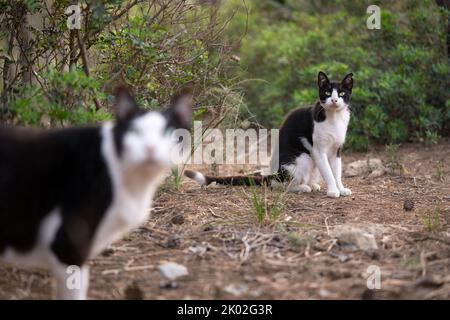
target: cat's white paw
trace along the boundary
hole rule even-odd
[[[310,186],[303,184],[301,185],[299,185],[299,191],[305,193],[310,193],[312,190]]]
[[[321,190],[321,189],[320,185],[316,183],[312,183],[311,185],[310,183],[310,186],[312,190],[312,191],[316,192]]]
[[[289,185],[287,189],[287,192],[297,192],[308,193],[312,191],[310,187],[309,186],[304,184],[299,185],[295,184],[297,185]]]
[[[344,188],[340,190],[340,195],[343,196],[350,196],[352,194],[351,190],[347,188]]]
[[[340,196],[340,192],[337,190],[328,190],[327,192],[327,196],[333,198],[338,198]]]

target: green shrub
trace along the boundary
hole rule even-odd
[[[163,1],[89,0],[79,1],[83,16],[80,30],[68,30],[65,10],[72,2],[67,0],[55,0],[45,6],[39,0],[0,0],[0,23],[2,27],[0,34],[0,122],[29,125],[62,126],[94,122],[110,117],[111,95],[116,84],[126,84],[131,87],[140,106],[150,109],[158,109],[164,106],[179,89],[187,84],[193,85],[196,109],[204,111],[194,113],[197,119],[209,116],[209,120],[221,119],[222,123],[234,120],[239,109],[244,106],[241,93],[233,87],[237,78],[226,74],[227,68],[236,67],[236,62],[230,62],[231,44],[221,37],[230,17],[219,13],[220,4],[181,0]],[[31,26],[32,21],[37,25],[44,24],[44,28]]]
[[[106,110],[102,109],[97,110],[92,103],[94,97],[99,98],[104,96],[98,90],[99,85],[95,80],[85,75],[83,71],[78,69],[74,69],[65,73],[56,72],[53,68],[44,76],[47,80],[47,89],[45,92],[41,87],[36,85],[23,87],[16,97],[11,103],[10,108],[14,116],[15,122],[20,125],[37,126],[62,126],[75,124],[80,125],[102,121],[112,117]]]

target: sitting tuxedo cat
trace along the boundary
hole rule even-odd
[[[9,262],[40,267],[49,268],[57,281],[57,299],[83,299],[87,296],[89,273],[86,263],[112,242],[119,239],[148,218],[152,198],[164,175],[164,170],[170,166],[170,152],[175,143],[171,136],[171,129],[190,127],[191,117],[190,95],[186,93],[177,97],[166,112],[145,111],[138,108],[129,91],[124,86],[116,89],[116,121],[105,123],[98,127],[45,130],[0,127],[0,258]],[[70,289],[67,285],[68,267],[74,265],[80,267],[81,283],[80,288]]]
[[[318,92],[319,100],[314,107],[296,109],[289,114],[282,125],[279,134],[279,157],[277,162],[272,159],[272,163],[278,163],[278,167],[271,170],[277,173],[267,176],[232,176],[222,177],[206,176],[198,172],[186,170],[185,175],[203,185],[215,182],[220,184],[241,185],[271,183],[274,179],[284,181],[289,178],[290,182],[286,187],[288,191],[312,192],[312,190],[319,191],[321,178],[325,179],[328,197],[347,196],[351,194],[350,190],[344,187],[342,180],[342,169],[341,150],[344,143],[350,117],[349,104],[353,86],[353,73],[347,74],[341,82],[331,82],[324,72],[318,72]]]

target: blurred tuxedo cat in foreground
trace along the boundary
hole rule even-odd
[[[50,269],[57,282],[56,295],[57,299],[86,299],[89,282],[88,260],[98,254],[110,243],[119,239],[148,218],[153,195],[163,178],[167,168],[171,166],[170,155],[175,143],[170,135],[174,129],[191,127],[191,94],[185,91],[173,99],[171,106],[165,112],[145,111],[138,107],[129,90],[124,86],[116,88],[116,120],[95,127],[43,130],[22,128],[0,127],[0,259],[15,263]],[[69,289],[67,285],[67,267],[74,265],[80,267],[81,285],[80,289]]]

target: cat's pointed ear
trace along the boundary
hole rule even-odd
[[[319,71],[318,76],[318,86],[321,87],[326,84],[329,84],[330,81],[329,80],[325,73],[321,71]]]
[[[139,109],[133,97],[130,89],[124,85],[116,86],[114,93],[115,97],[115,112],[116,118],[118,122],[125,122],[131,119],[138,113]]]
[[[169,107],[165,113],[168,120],[168,126],[176,129],[181,128],[188,129],[191,127],[192,117],[192,103],[193,97],[192,92],[192,88],[186,87],[173,97],[172,101]]]
[[[351,91],[353,87],[353,73],[348,73],[344,78],[341,83],[342,83],[342,86]]]

